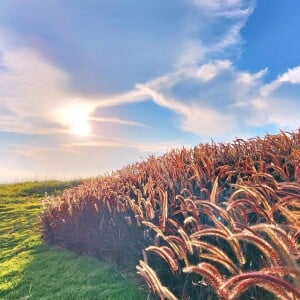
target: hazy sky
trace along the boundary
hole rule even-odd
[[[127,165],[150,155],[163,153],[171,147],[190,146],[209,141],[230,141],[236,137],[244,138],[298,128],[300,123],[300,0],[252,1],[248,0],[66,0],[0,0],[0,181],[8,182],[13,180],[80,177],[93,176]]]

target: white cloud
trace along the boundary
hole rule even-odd
[[[277,81],[282,83],[285,82],[291,83],[294,84],[300,84],[300,66],[290,69],[288,69],[288,71],[278,77]]]
[[[294,129],[298,127],[300,118],[299,100],[295,95],[294,99],[286,89],[279,97],[276,93],[282,85],[291,84],[298,84],[298,78],[300,67],[296,67],[281,75],[271,83],[264,84],[264,76],[268,71],[267,67],[255,73],[237,70],[229,60],[215,60],[198,67],[187,67],[148,83],[137,85],[138,89],[149,94],[156,104],[169,109],[180,117],[179,127],[185,131],[191,132],[197,135],[216,138],[221,137],[225,139],[229,136],[237,136],[243,133],[242,128],[251,127],[263,127],[269,125],[284,129]],[[187,89],[186,96],[178,96],[175,89],[179,86]],[[188,95],[188,89],[192,83],[193,95]]]
[[[140,102],[145,100],[145,94],[142,92],[138,90],[132,90],[130,91],[118,94],[103,98],[89,99],[88,100],[91,106],[96,108],[105,107],[117,106],[126,103],[135,103]]]
[[[240,52],[240,46],[243,41],[240,33],[242,28],[244,27],[249,16],[253,13],[255,5],[255,1],[237,0],[187,0],[191,3],[196,6],[198,18],[191,18],[186,29],[186,38],[182,43],[182,48],[175,65],[177,72],[177,76],[168,76],[168,79],[177,80],[178,74],[191,72],[199,66],[204,64],[203,70],[198,70],[199,79],[210,80],[210,76],[214,77],[214,70],[215,66],[206,65],[205,62],[209,61],[213,57],[222,56],[228,51],[235,51],[238,55]],[[218,26],[220,32],[210,37],[206,35],[206,28]]]
[[[253,13],[255,5],[255,1],[249,0],[186,0],[187,2],[196,7],[194,15],[190,18],[186,25],[185,32],[185,39],[180,42],[181,46],[175,66],[176,69],[188,68],[202,64],[213,57],[220,54],[224,54],[228,50],[234,50],[239,53],[239,47],[243,41],[240,33],[250,15]],[[218,29],[218,33],[214,32],[213,36],[209,36],[210,28],[215,28],[216,25]]]
[[[119,139],[99,138],[93,138],[93,140],[74,142],[67,144],[62,144],[61,146],[65,149],[75,149],[85,147],[98,147],[117,148],[130,147],[130,142],[126,140]]]
[[[265,98],[267,97],[275,90],[279,87],[280,87],[281,83],[280,84],[277,80],[272,82],[261,86],[259,92],[261,97]]]
[[[11,146],[10,152],[15,154],[18,156],[23,156],[28,157],[35,160],[43,160],[45,156],[49,155],[50,151],[51,152],[58,154],[61,150],[59,147],[53,146],[52,147],[48,146],[40,146],[32,144],[33,145],[27,144],[16,144]],[[73,152],[68,149],[65,150],[68,151]]]
[[[153,79],[143,84],[154,90],[169,89],[173,87],[177,84],[184,80],[191,79],[196,79],[202,82],[207,82],[211,80],[223,72],[232,68],[232,63],[228,60],[211,60],[206,63],[199,66],[197,65],[186,66],[179,69],[175,71]],[[137,88],[135,91],[136,94],[140,95],[141,99],[145,99],[148,94],[143,91],[145,90]],[[137,83],[136,87],[140,86]]]
[[[284,84],[288,83],[293,84],[300,84],[300,66],[298,66],[291,69],[288,69],[288,71],[278,76],[276,80],[275,80],[270,83],[263,85],[260,90],[260,95],[263,97],[267,97],[272,93],[278,89]]]
[[[68,151],[72,151],[76,153],[80,153],[80,149],[85,148],[130,148],[135,149],[141,152],[149,153],[153,153],[157,154],[164,153],[172,149],[176,149],[181,148],[184,146],[188,148],[193,146],[188,145],[184,145],[177,142],[171,141],[165,141],[160,143],[152,142],[139,142],[122,139],[115,139],[102,137],[98,137],[91,141],[87,141],[75,142],[61,145],[62,148]]]
[[[189,111],[184,116],[182,123],[182,129],[193,133],[199,136],[214,137],[226,136],[230,135],[235,128],[235,120],[234,116],[219,112],[215,110],[209,108],[203,107],[191,107]]]
[[[288,130],[293,130],[298,128],[300,124],[299,123],[300,118],[299,105],[296,100],[288,99],[276,99],[278,98],[266,98],[268,99],[258,98],[253,100],[252,105],[254,109],[253,113],[250,116],[248,121],[250,125],[255,126],[259,126],[274,125],[281,129]]]
[[[121,119],[117,118],[99,117],[91,117],[87,120],[92,121],[104,123],[110,123],[124,125],[137,126],[141,127],[145,127],[145,125],[138,122],[137,122],[126,120]]]
[[[277,126],[278,128],[290,130],[296,129],[300,125],[299,120],[300,120],[299,99],[297,95],[289,92],[289,88],[293,85],[300,84],[300,67],[297,66],[280,75],[272,82],[265,84],[261,84],[256,98],[253,98],[250,102],[250,109],[254,109],[248,119],[250,125],[255,126],[263,126],[271,124]],[[281,90],[282,87],[286,87],[284,91]]]
[[[179,56],[178,61],[176,64],[177,69],[179,69],[196,65],[204,58],[207,53],[207,49],[202,43],[200,39],[196,40],[197,39],[191,39],[186,41],[185,41],[182,46],[182,51]]]
[[[239,72],[237,75],[237,82],[242,83],[240,84],[244,85],[248,87],[251,87],[256,84],[258,80],[262,79],[264,75],[268,72],[268,68],[265,68],[256,73],[252,74],[248,72]]]
[[[220,73],[225,70],[226,70],[230,69],[231,65],[231,62],[227,60],[217,60],[213,62],[209,62],[199,67],[195,73],[195,78],[199,79],[204,82],[210,81],[211,80]]]
[[[241,29],[245,26],[245,21],[240,21],[238,22],[233,24],[229,29],[219,40],[219,41],[212,45],[210,51],[213,52],[221,52],[227,49],[228,48],[239,45],[242,41],[242,39],[240,33]]]
[[[254,74],[247,72],[237,71],[230,61],[226,60],[215,60],[198,67],[190,67],[164,77],[163,80],[152,81],[143,85],[138,85],[137,88],[150,95],[155,103],[161,106],[169,109],[179,115],[180,119],[179,125],[182,130],[191,132],[201,137],[224,137],[238,135],[240,128],[244,126],[250,118],[251,111],[248,108],[253,98],[257,96],[259,88],[263,85],[262,80],[268,69],[264,69]],[[173,91],[177,84],[181,86],[185,84],[188,86],[194,81],[194,92],[198,89],[202,96],[191,99],[178,97]],[[216,99],[221,99],[217,101],[220,104],[214,104]]]
[[[240,7],[242,5],[243,1],[241,0],[192,0],[193,2],[194,3],[199,6],[208,9],[215,10],[219,10],[221,7],[232,8]]]
[[[255,2],[250,0],[191,0],[192,3],[198,7],[203,10],[208,14],[215,16],[230,18],[238,18],[248,16],[251,14],[254,8]]]
[[[152,98],[155,103],[163,107],[165,107],[173,111],[178,114],[182,118],[181,123],[181,129],[186,131],[191,132],[199,136],[219,136],[230,133],[230,131],[234,129],[234,118],[230,115],[225,114],[227,113],[220,113],[213,109],[204,106],[192,104],[182,102],[168,97],[150,88],[146,85],[139,85],[136,87],[148,93]]]

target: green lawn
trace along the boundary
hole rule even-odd
[[[38,223],[38,217],[41,207],[41,200],[45,193],[51,194],[58,193],[64,188],[80,183],[78,182],[61,182],[53,181],[49,182],[13,184],[9,185],[0,185],[0,299],[60,299],[129,299],[145,299],[145,293],[113,267],[101,263],[95,259],[79,256],[64,250],[50,248],[42,243],[39,232]]]

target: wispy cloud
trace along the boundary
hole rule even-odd
[[[268,68],[266,68],[261,70],[256,73],[251,73],[243,71],[238,72],[237,75],[237,82],[238,82],[246,86],[247,87],[251,87],[251,88],[260,80],[261,80],[268,71]]]
[[[181,53],[179,54],[176,66],[177,69],[181,70],[201,65],[212,59],[224,54],[227,50],[234,50],[238,55],[240,52],[240,46],[243,42],[241,35],[241,30],[245,25],[249,17],[253,13],[255,6],[255,1],[237,0],[187,0],[190,4],[194,6],[197,18],[191,18],[188,27],[186,37],[182,45]],[[219,28],[212,36],[206,34],[205,30],[210,28]]]
[[[237,18],[248,16],[252,13],[255,5],[255,1],[243,0],[191,0],[192,3],[201,9],[206,13],[212,15],[216,17]]]
[[[281,82],[282,83],[286,82],[289,83],[296,84],[300,84],[300,66],[290,69],[288,69],[288,71],[278,77],[277,81]]]
[[[258,98],[254,99],[251,103],[251,108],[253,111],[249,116],[247,122],[250,126],[254,126],[258,127],[270,125],[276,126],[278,128],[286,130],[293,130],[299,127],[300,114],[299,111],[299,104],[298,100],[294,99],[280,98],[272,97],[270,98]]]
[[[145,94],[142,92],[138,90],[132,90],[130,91],[113,95],[103,98],[94,98],[88,99],[88,103],[93,107],[97,108],[106,107],[116,106],[124,104],[136,103],[138,102],[145,101]]]
[[[203,61],[207,53],[207,49],[200,39],[193,38],[189,38],[191,39],[188,39],[182,43],[182,52],[179,54],[177,63],[175,65],[177,69],[180,69],[196,65],[202,61]]]
[[[198,88],[200,92],[206,89],[206,85],[210,85],[209,89],[217,91],[214,95],[222,99],[223,90],[218,90],[220,79],[215,78],[225,72],[233,78],[234,76],[234,70],[231,62],[227,60],[222,61],[216,60],[198,67],[194,66],[169,75],[148,83],[137,85],[137,88],[149,94],[155,103],[160,106],[165,107],[173,111],[180,116],[180,129],[191,132],[199,136],[214,137],[231,134],[237,126],[235,113],[223,109],[230,105],[224,101],[222,109],[210,104],[212,95],[205,95],[205,98],[198,97],[198,99],[181,99],[176,96],[172,90],[176,85],[185,84],[189,85],[191,81],[194,82],[194,88]],[[223,89],[230,88],[230,83],[223,85]],[[258,75],[254,75],[252,80],[253,82]],[[233,102],[237,99],[231,99]],[[234,79],[231,83],[233,86]],[[215,79],[213,83],[210,83]]]
[[[260,126],[271,124],[273,124],[283,129],[294,129],[299,127],[300,114],[298,93],[293,92],[293,88],[298,87],[298,91],[300,91],[300,67],[297,66],[278,76],[275,80],[260,87],[257,97],[250,102],[254,113],[250,116],[249,121],[251,125]]]
[[[78,149],[82,147],[100,147],[117,148],[127,146],[131,144],[130,140],[129,140],[122,138],[114,138],[103,136],[94,136],[92,140],[89,139],[84,141],[79,141],[68,143],[60,144],[61,147],[65,149]]]
[[[220,52],[224,51],[228,48],[236,46],[242,43],[242,39],[240,33],[241,30],[244,26],[247,19],[242,20],[244,21],[239,21],[233,24],[223,36],[214,44],[209,48],[212,53],[216,52]]]
[[[232,116],[220,113],[213,109],[199,105],[191,103],[185,103],[168,97],[150,88],[145,85],[138,85],[137,88],[141,89],[149,94],[157,105],[168,108],[176,113],[181,117],[181,121],[180,125],[181,129],[195,134],[201,136],[218,136],[226,134],[231,131],[234,127],[234,121]]]
[[[279,75],[277,79],[269,83],[265,83],[264,77],[269,70],[266,68],[254,73],[237,70],[231,62],[227,60],[222,61],[218,60],[209,62],[198,67],[192,67],[144,84],[137,85],[137,88],[149,94],[156,104],[169,109],[176,113],[180,118],[179,126],[182,130],[191,132],[202,137],[221,137],[225,139],[230,136],[242,135],[245,128],[253,126],[258,127],[271,125],[284,129],[291,129],[299,127],[300,112],[298,108],[299,100],[292,96],[288,89],[299,83],[300,68],[296,67],[283,74]],[[181,89],[186,89],[185,97],[179,97],[176,93],[179,85]],[[283,85],[285,89],[278,97],[277,93]],[[190,87],[193,91],[192,95],[188,93]]]
[[[23,156],[31,158],[35,160],[39,160],[47,156],[50,152],[54,152],[59,153],[60,149],[59,148],[55,146],[51,147],[47,146],[40,146],[32,144],[17,144],[13,145],[10,145],[10,152],[17,155],[18,156]]]
[[[205,64],[194,70],[194,74],[191,72],[188,73],[193,76],[190,76],[198,79],[203,82],[207,82],[211,80],[221,72],[224,70],[227,70],[231,68],[231,62],[227,60],[216,60],[216,61]]]
[[[266,84],[260,89],[260,93],[262,97],[267,97],[273,92],[286,83],[295,84],[300,84],[300,66],[298,66],[287,70],[289,71],[277,76],[276,80],[275,80],[270,83]]]
[[[145,125],[137,122],[126,120],[121,119],[117,118],[99,117],[91,117],[87,120],[92,121],[104,123],[108,123],[124,125],[137,126],[141,127],[145,127]]]
[[[193,146],[189,145],[184,145],[177,142],[171,141],[165,141],[160,143],[152,142],[139,142],[122,139],[116,139],[101,137],[97,137],[92,141],[72,142],[74,143],[64,144],[60,145],[62,148],[75,153],[80,153],[80,149],[85,148],[132,148],[137,150],[143,153],[149,153],[147,154],[156,153],[164,153],[172,149],[181,148],[184,146],[188,148]]]

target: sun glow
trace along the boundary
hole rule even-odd
[[[83,105],[78,104],[76,105],[69,106],[64,109],[62,114],[64,122],[64,125],[68,127],[70,133],[77,135],[83,136],[87,136],[91,134],[91,127],[89,122],[90,114],[91,112],[89,108]]]

